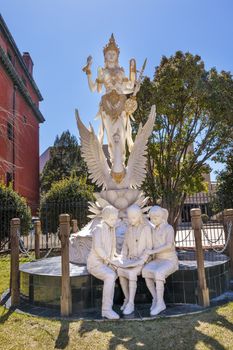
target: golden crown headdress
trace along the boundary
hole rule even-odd
[[[119,47],[116,44],[115,39],[113,34],[112,34],[107,45],[104,47],[103,52],[104,50],[104,55],[105,55],[107,51],[112,50],[116,51],[117,55],[119,56],[120,51]]]

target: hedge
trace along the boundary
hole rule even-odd
[[[89,221],[87,217],[88,213],[88,201],[92,201],[94,199],[93,192],[93,186],[86,184],[86,178],[79,178],[75,176],[70,177],[59,181],[52,184],[52,187],[42,199],[41,201],[40,214],[43,233],[49,233],[56,232],[58,228],[59,224],[59,215],[64,213],[70,215],[71,219],[78,219],[78,226],[82,227]]]
[[[21,197],[18,193],[13,190],[11,186],[7,187],[2,183],[0,183],[0,241],[3,241],[10,236],[10,223],[11,219],[16,217],[21,220],[21,234],[25,235],[29,233],[31,222],[31,211],[26,202],[25,198]]]

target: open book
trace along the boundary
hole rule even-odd
[[[123,257],[121,256],[118,257],[113,260],[113,264],[114,262],[115,261],[118,267],[122,268],[126,268],[135,267],[141,265],[143,265],[143,263],[142,259],[138,258],[139,259],[123,259]]]

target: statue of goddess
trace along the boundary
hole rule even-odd
[[[90,55],[87,60],[87,65],[82,69],[87,75],[89,87],[92,92],[96,91],[101,92],[103,84],[107,92],[101,97],[100,107],[96,118],[101,118],[101,123],[98,137],[101,144],[103,143],[104,129],[106,131],[108,142],[108,146],[111,162],[114,162],[114,151],[115,144],[114,139],[114,135],[119,134],[122,152],[122,162],[125,163],[126,143],[130,153],[133,145],[132,134],[130,119],[131,111],[127,110],[127,105],[129,110],[130,103],[126,103],[127,99],[126,95],[134,93],[134,97],[139,90],[140,85],[136,80],[136,61],[133,59],[130,60],[130,75],[127,79],[123,68],[119,66],[118,60],[120,51],[112,34],[108,43],[104,48],[104,54],[105,64],[104,68],[98,67],[98,77],[94,82],[92,79],[91,66],[92,62],[92,58]]]

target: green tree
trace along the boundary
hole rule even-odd
[[[53,146],[50,150],[50,159],[46,164],[43,170],[41,177],[41,192],[44,193],[48,191],[53,183],[62,179],[67,178],[72,174],[79,176],[83,176],[87,173],[87,169],[85,164],[81,156],[81,151],[76,137],[70,134],[69,130],[63,132],[61,136],[57,136]]]
[[[2,183],[0,181],[0,242],[5,240],[5,239],[9,238],[10,234],[10,220],[16,217],[21,220],[21,234],[28,234],[30,228],[31,220],[31,213],[30,209],[27,205],[26,200],[17,193],[18,192],[13,191],[12,187],[7,187]]]
[[[219,172],[217,179],[216,195],[216,198],[218,211],[221,211],[223,207],[224,208],[233,208],[233,149],[231,149],[226,158],[226,168]]]
[[[157,114],[153,133],[149,141],[148,152],[148,167],[147,178],[143,186],[145,191],[152,199],[154,203],[160,200],[161,204],[169,210],[169,221],[176,227],[186,195],[205,190],[203,174],[210,170],[206,163],[210,159],[214,159],[219,152],[226,149],[232,141],[233,111],[233,81],[230,73],[223,71],[219,74],[215,69],[205,70],[204,64],[199,56],[178,51],[172,57],[162,57],[160,65],[156,68],[153,81],[148,78],[145,78],[138,96],[138,108],[134,115],[136,121],[133,127],[136,133],[139,122],[145,122],[152,104],[156,104]]]
[[[56,232],[57,228],[59,224],[59,214],[65,213],[70,215],[72,219],[78,219],[79,228],[83,226],[88,222],[87,214],[88,216],[88,201],[94,201],[93,191],[94,187],[88,184],[85,177],[78,178],[72,174],[72,176],[53,183],[50,190],[46,193],[41,202],[40,214],[42,223],[42,227],[43,231],[52,232]]]

